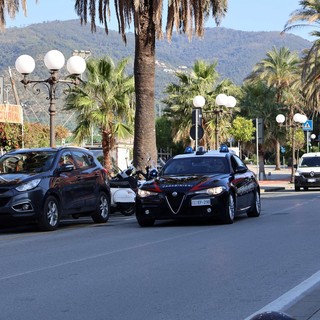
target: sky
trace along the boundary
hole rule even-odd
[[[292,12],[300,8],[299,3],[300,0],[228,0],[228,12],[226,16],[222,21],[221,26],[222,27],[245,31],[282,31],[285,24],[288,20]],[[36,23],[40,23],[55,20],[62,20],[78,19],[74,9],[75,0],[38,0],[37,5],[35,0],[28,0],[28,15],[26,18],[21,11],[13,21],[7,16],[7,27],[20,27]],[[298,35],[308,40],[313,41],[314,39],[309,36],[309,32],[313,30],[311,26],[310,28],[302,28],[291,33]],[[117,30],[116,19],[113,19],[108,27],[112,30]],[[207,27],[214,27],[214,21],[207,24]]]

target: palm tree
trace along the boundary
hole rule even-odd
[[[153,159],[157,158],[155,127],[155,112],[154,103],[155,81],[155,60],[156,38],[161,39],[163,35],[162,26],[163,0],[158,0],[114,0],[114,4],[118,23],[118,29],[126,43],[125,31],[133,22],[135,38],[135,51],[134,68],[136,103],[134,143],[134,164],[139,168],[144,167],[147,163],[148,154]],[[211,15],[218,26],[227,11],[227,0],[177,0],[173,1],[169,0],[167,11],[166,34],[169,41],[174,28],[181,33],[186,33],[191,38],[193,34],[202,38],[206,21]],[[91,30],[96,32],[96,13],[98,9],[98,21],[104,24],[106,33],[108,33],[108,19],[110,15],[110,0],[75,0],[75,9],[82,23],[87,23],[88,17],[91,17]],[[0,26],[5,26],[5,9],[13,16],[19,9],[19,1],[0,0]],[[21,6],[26,9],[26,0],[22,0]]]
[[[215,144],[215,131],[217,124],[216,117],[220,116],[218,123],[220,138],[226,139],[230,125],[230,115],[226,112],[217,113],[217,107],[215,103],[215,99],[218,93],[229,93],[229,91],[234,91],[234,85],[228,80],[224,80],[217,84],[219,76],[216,70],[216,62],[210,64],[203,61],[196,61],[190,74],[182,72],[177,72],[178,83],[170,83],[165,90],[168,96],[163,102],[167,105],[165,112],[166,116],[170,118],[172,122],[172,130],[175,142],[181,141],[185,143],[190,143],[190,130],[192,123],[191,115],[193,106],[193,98],[199,94],[203,95],[206,101],[205,105],[202,111],[202,123],[205,133],[202,144],[211,147]]]
[[[114,147],[116,138],[123,138],[133,134],[133,119],[134,115],[133,100],[134,85],[133,76],[127,76],[125,73],[125,68],[129,59],[123,59],[115,66],[113,62],[110,58],[102,58],[97,60],[93,59],[87,61],[87,79],[78,86],[72,87],[66,99],[65,110],[76,111],[77,115],[77,125],[74,131],[76,141],[82,142],[84,138],[88,137],[93,126],[99,127],[101,132],[104,158],[104,162],[107,169],[111,170],[111,161],[110,152]]]
[[[155,81],[155,60],[156,38],[161,39],[163,35],[162,26],[163,0],[144,0],[130,1],[114,0],[115,8],[118,23],[118,27],[124,41],[126,41],[125,31],[133,22],[135,38],[135,51],[134,68],[136,103],[134,142],[134,164],[139,168],[143,168],[147,163],[147,158],[157,159],[155,127],[155,112],[154,103]],[[175,1],[168,1],[166,31],[167,39],[171,40],[172,32],[174,27],[180,32],[188,34],[190,39],[194,32],[198,36],[202,37],[204,32],[204,23],[211,14],[217,24],[219,24],[227,9],[227,0],[200,0],[196,1],[188,0],[177,0]],[[75,0],[75,8],[81,20],[81,23],[87,23],[88,15],[91,17],[91,27],[92,31],[96,31],[96,9],[98,9],[98,17],[100,22],[104,24],[106,33],[108,33],[108,17],[110,13],[109,0]]]
[[[319,84],[318,84],[320,76],[319,68],[320,38],[320,0],[301,0],[298,4],[302,7],[296,10],[291,13],[290,18],[285,25],[282,33],[293,30],[293,29],[309,27],[319,29],[317,30],[312,30],[309,34],[317,39],[313,43],[312,47],[308,50],[306,50],[302,61],[302,79],[303,87],[302,89],[306,99],[307,105],[315,112],[319,112],[319,106],[320,98],[318,93],[319,91]]]
[[[296,10],[291,13],[290,18],[285,25],[282,33],[295,29],[303,27],[313,27],[320,28],[320,4],[319,0],[302,0],[298,2],[302,8]],[[315,30],[310,32],[310,35],[319,38],[320,36],[320,31]]]
[[[10,18],[14,18],[17,12],[19,12],[19,0],[0,0],[0,29],[2,30],[4,29],[6,24],[6,20],[5,13],[7,12]],[[27,14],[27,0],[21,0],[21,6],[25,15]]]
[[[300,60],[297,54],[291,53],[289,49],[284,47],[278,49],[274,47],[271,51],[267,52],[266,57],[254,66],[252,73],[246,78],[246,81],[253,82],[264,81],[268,87],[275,89],[275,108],[285,102],[284,93],[287,91],[297,92],[301,83],[300,80]],[[280,147],[278,139],[275,146],[276,150],[276,169],[280,170]]]

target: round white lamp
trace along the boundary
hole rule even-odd
[[[35,62],[33,58],[29,55],[21,55],[16,59],[15,66],[16,69],[20,74],[25,75],[29,74],[33,72],[35,68]]]
[[[44,62],[46,66],[49,70],[59,70],[64,66],[65,62],[65,58],[63,54],[60,51],[56,50],[52,50],[48,52],[47,52],[44,58]]]

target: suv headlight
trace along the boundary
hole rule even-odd
[[[159,193],[148,191],[149,190],[144,190],[138,189],[138,195],[142,198],[144,198],[150,196],[156,195]]]
[[[216,195],[220,194],[226,190],[226,188],[222,186],[218,186],[220,187],[216,187],[200,190],[202,191],[197,191],[194,193],[199,194],[203,194],[205,193],[209,195]]]
[[[42,179],[36,179],[32,180],[17,187],[16,190],[22,192],[31,190],[37,187],[39,184],[41,180]]]

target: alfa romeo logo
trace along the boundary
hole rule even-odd
[[[173,192],[172,195],[173,197],[177,197],[178,193],[177,195],[177,192]]]

